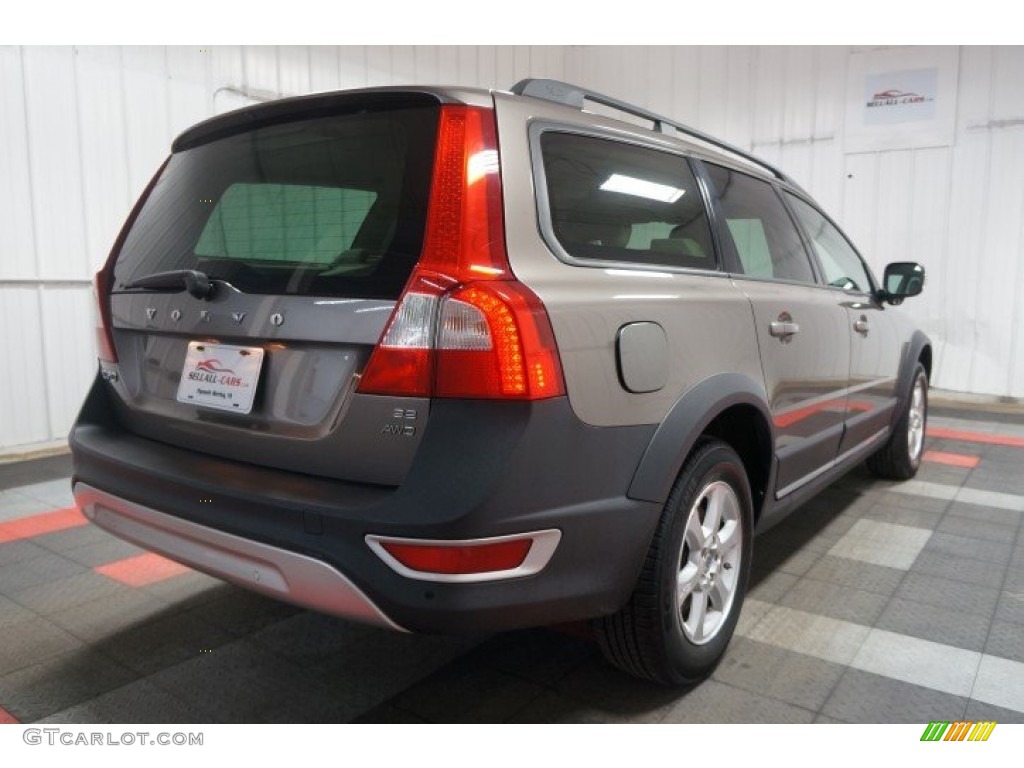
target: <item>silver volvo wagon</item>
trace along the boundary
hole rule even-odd
[[[245,587],[317,610],[400,631],[474,633],[589,619],[610,662],[635,675],[670,684],[692,684],[713,670],[737,625],[755,544],[753,537],[861,461],[886,478],[911,478],[921,459],[932,354],[930,341],[892,306],[922,291],[925,270],[916,263],[889,264],[880,284],[838,226],[784,173],[739,148],[640,108],[563,82],[529,79],[506,91],[442,87],[373,88],[279,100],[214,117],[184,132],[136,205],[97,278],[99,371],[71,434],[76,502],[91,521],[121,538]]]

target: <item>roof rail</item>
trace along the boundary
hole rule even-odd
[[[794,183],[787,175],[773,165],[751,153],[703,132],[685,125],[641,107],[575,85],[552,79],[529,78],[520,81],[510,88],[513,94],[538,98],[563,104],[583,110],[586,100],[638,117],[652,121],[657,132],[668,133],[673,129],[749,161],[766,169],[777,178],[790,183]]]

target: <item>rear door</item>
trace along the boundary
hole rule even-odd
[[[847,313],[847,327],[851,342],[851,362],[850,387],[846,405],[846,430],[839,451],[844,453],[871,439],[877,439],[890,423],[896,403],[896,386],[901,353],[900,337],[891,315],[875,297],[873,280],[863,261],[839,229],[819,211],[802,199],[786,192],[785,197],[810,242],[829,289],[840,296]]]
[[[292,115],[276,113],[253,128],[234,122],[225,134],[214,133],[173,154],[131,229],[114,266],[111,301],[112,331],[119,360],[115,388],[119,417],[126,428],[153,439],[238,460],[338,478],[386,484],[399,483],[412,458],[427,415],[427,400],[355,395],[355,384],[421,252],[438,118],[438,99],[420,94],[391,93],[340,102],[329,111]],[[201,299],[181,289],[148,290],[131,285],[142,277],[173,270],[200,270],[214,282],[213,296]]]
[[[778,467],[777,492],[780,497],[804,484],[836,459],[842,441],[849,374],[850,343],[844,297],[821,287],[794,222],[771,184],[738,171],[707,163],[706,167],[714,193],[721,242],[728,257],[733,259],[734,279],[751,303],[763,372],[775,428]]]

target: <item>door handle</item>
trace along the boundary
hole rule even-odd
[[[854,322],[853,327],[856,332],[865,336],[869,333],[870,325],[866,317],[862,317]]]
[[[774,321],[770,323],[770,335],[774,337],[786,340],[800,332],[800,327],[798,323],[791,321]]]

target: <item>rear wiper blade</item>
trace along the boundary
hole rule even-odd
[[[181,269],[155,273],[128,282],[123,285],[123,289],[176,290],[186,290],[193,296],[199,299],[209,299],[215,291],[215,285],[207,275],[201,271]]]

